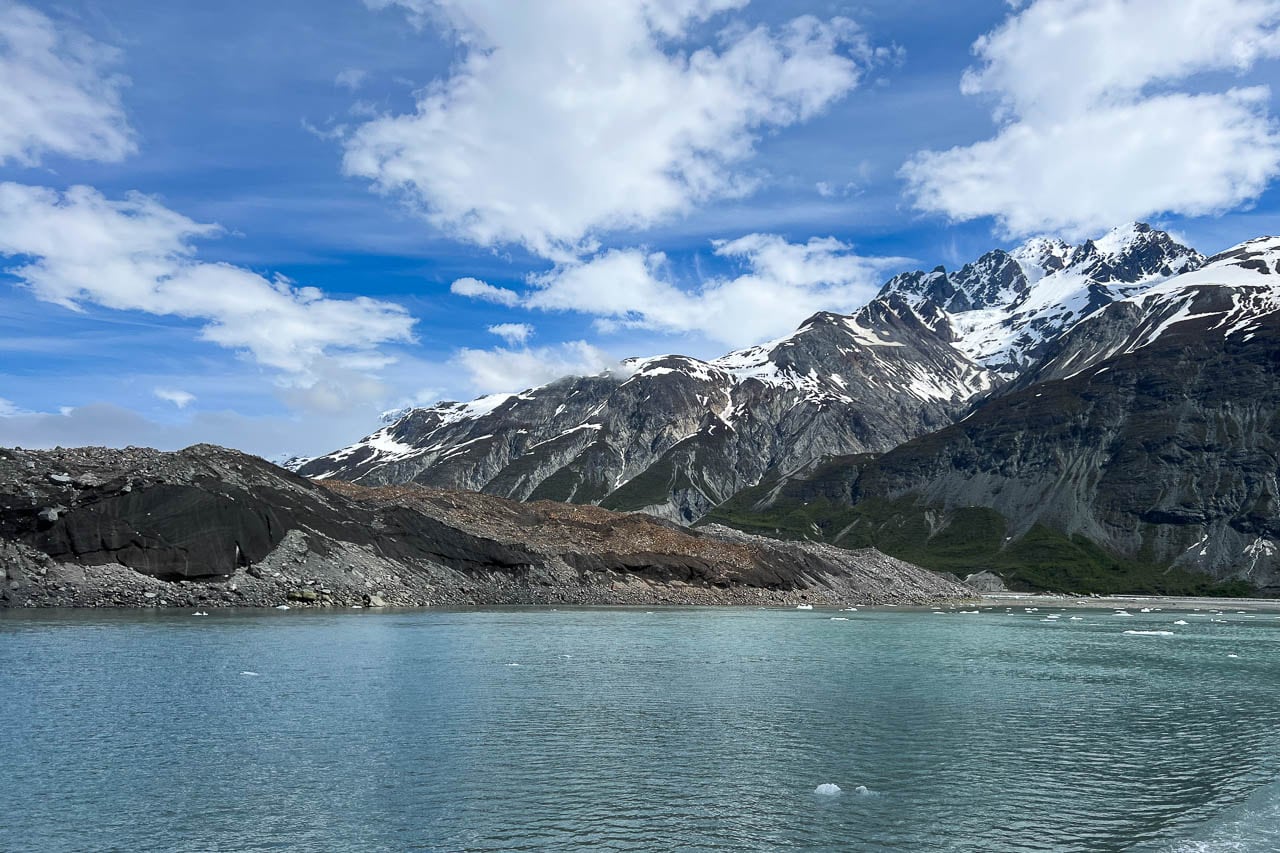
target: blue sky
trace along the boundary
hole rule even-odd
[[[678,351],[706,357],[784,333],[814,309],[853,310],[901,268],[959,263],[1040,232],[1079,239],[1136,217],[1166,226],[1206,253],[1280,228],[1280,142],[1274,122],[1280,4],[1269,0],[1191,0],[1171,7],[1146,0],[1036,0],[1032,2],[778,2],[734,0],[617,0],[604,15],[596,0],[333,0],[157,4],[135,0],[0,3],[0,87],[23,95],[0,104],[0,405],[0,445],[224,443],[268,455],[323,452],[372,430],[382,409],[527,386],[564,372],[600,370],[628,355]]]

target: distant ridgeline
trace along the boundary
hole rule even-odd
[[[1078,246],[1037,238],[1010,252],[994,250],[956,271],[917,271],[892,277],[872,302],[852,315],[816,314],[790,336],[708,361],[673,355],[628,360],[620,373],[568,378],[520,393],[409,410],[351,447],[294,465],[302,475],[377,485],[413,482],[475,490],[522,500],[543,498],[653,514],[690,525],[709,520],[772,536],[878,548],[930,568],[960,572],[992,569],[1015,587],[1083,592],[1280,593],[1280,335],[1280,238],[1255,239],[1209,259],[1145,224],[1130,224]]]

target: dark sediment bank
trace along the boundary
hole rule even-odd
[[[482,494],[407,486],[370,489],[344,483],[318,484],[243,453],[200,444],[174,454],[145,449],[78,448],[49,451],[0,450],[0,606],[392,606],[488,604],[672,604],[923,603],[972,595],[954,581],[870,549],[849,551],[820,544],[781,542],[715,526],[693,531],[647,516],[551,502],[523,504]]]

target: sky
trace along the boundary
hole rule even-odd
[[[957,265],[1039,234],[1080,241],[1131,220],[1151,221],[1207,254],[1280,229],[1280,103],[1280,0],[617,0],[300,0],[0,2],[0,446],[226,444],[270,457],[323,453],[373,431],[384,411],[529,387],[566,374],[615,370],[623,357],[678,352],[706,358],[786,334],[817,310],[854,311],[900,270]]]

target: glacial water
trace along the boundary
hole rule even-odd
[[[1057,611],[1017,608],[968,613],[723,609],[529,609],[399,612],[0,613],[0,849],[7,851],[779,851],[1271,851],[1280,850],[1280,618],[1274,613]]]

